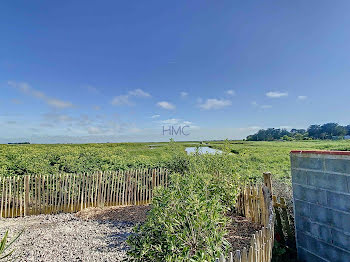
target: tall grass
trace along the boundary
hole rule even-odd
[[[131,261],[210,261],[219,255],[227,244],[224,239],[226,220],[224,214],[227,208],[223,204],[213,185],[213,176],[209,174],[196,174],[188,173],[184,175],[180,174],[172,174],[170,178],[171,182],[169,188],[159,188],[156,192],[152,202],[152,207],[145,223],[134,228],[134,232],[128,241],[130,248],[128,252],[130,262]]]

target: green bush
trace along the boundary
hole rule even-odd
[[[212,191],[212,194],[218,196],[221,201],[227,208],[231,209],[235,206],[235,202],[238,191],[239,185],[241,181],[241,176],[235,171],[235,167],[233,165],[232,156],[227,153],[217,154],[213,155],[209,154],[195,154],[190,158],[188,166],[189,172],[198,174],[203,173],[212,174],[211,182],[210,186]]]
[[[222,202],[213,185],[213,176],[205,174],[186,174],[184,175],[174,174],[170,176],[171,182],[169,188],[158,188],[152,202],[152,207],[144,224],[139,225],[134,228],[134,232],[128,240],[130,247],[128,253],[130,261],[211,261],[221,253],[225,249],[228,244],[224,239],[226,221],[224,216],[226,209]]]

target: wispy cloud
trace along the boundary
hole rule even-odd
[[[165,101],[160,101],[162,102],[158,102],[157,105],[158,106],[164,109],[171,110],[175,109],[176,108],[175,105],[174,105],[169,102]]]
[[[152,119],[159,118],[161,116],[158,114],[156,115],[151,116]]]
[[[301,95],[299,97],[298,95],[298,100],[303,100],[307,99],[307,96]]]
[[[272,108],[272,105],[266,105],[268,104],[263,105],[259,105],[256,101],[252,101],[251,104],[253,106],[257,108],[266,109]]]
[[[53,106],[53,107],[62,109],[71,107],[73,106],[70,102],[66,102],[58,99],[46,99],[46,103],[51,106]]]
[[[90,93],[93,94],[98,94],[100,93],[99,89],[96,88],[96,87],[89,85],[83,87]]]
[[[185,120],[178,118],[172,118],[164,120],[156,121],[156,123],[158,123],[162,126],[188,126],[193,129],[198,129],[199,127],[200,126],[196,126],[193,122]]]
[[[26,94],[34,97],[43,101],[50,106],[51,106],[58,109],[62,109],[69,108],[73,107],[73,104],[70,102],[64,101],[56,98],[52,98],[48,96],[44,93],[33,88],[27,83],[26,82],[22,82],[8,81],[8,85],[12,87],[17,89]]]
[[[131,96],[142,97],[151,97],[151,95],[150,94],[146,92],[141,89],[134,89],[136,90],[129,91],[129,95]]]
[[[183,98],[186,98],[188,95],[188,93],[183,91],[184,92],[180,92],[180,96]]]
[[[266,95],[267,97],[272,98],[278,98],[288,96],[288,93],[286,92],[277,92],[269,91],[271,92],[267,92]]]
[[[180,123],[181,122],[183,121],[180,119],[174,118],[170,118],[172,119],[161,120],[160,122],[161,124],[172,125],[176,125]]]
[[[65,123],[73,121],[73,118],[70,116],[65,114],[53,113],[47,113],[42,115],[45,121],[45,123],[50,123],[55,124],[65,122]]]
[[[99,134],[103,133],[103,130],[101,128],[92,126],[90,127],[88,127],[88,134]]]
[[[199,107],[205,110],[218,109],[229,106],[232,104],[230,100],[220,99],[207,99],[204,103],[200,104]]]
[[[227,90],[226,93],[227,95],[234,96],[235,95],[235,91],[233,90]]]
[[[118,106],[125,105],[132,105],[132,104],[129,100],[129,96],[125,95],[121,95],[119,96],[115,96],[112,101],[111,104],[114,105]]]
[[[127,105],[133,105],[133,104],[130,99],[132,97],[136,97],[147,98],[151,97],[151,95],[141,89],[136,89],[131,91],[130,91],[125,95],[123,95],[115,96],[111,102],[112,105],[118,105],[116,106]]]

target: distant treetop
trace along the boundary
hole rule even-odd
[[[286,140],[297,140],[320,139],[336,139],[343,138],[347,135],[350,135],[350,125],[342,126],[336,123],[327,123],[322,125],[310,125],[307,130],[303,129],[292,129],[289,131],[285,129],[277,129],[273,128],[263,129],[259,130],[256,134],[247,136],[247,141],[263,141]]]

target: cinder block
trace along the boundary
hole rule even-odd
[[[350,159],[325,159],[325,170],[328,172],[334,172],[341,173],[350,174]]]
[[[294,197],[296,199],[305,201],[322,205],[326,205],[327,203],[327,192],[322,189],[317,189],[309,188],[299,185],[295,184],[293,185]]]
[[[296,230],[299,230],[305,232],[310,232],[310,220],[308,218],[300,216],[296,216],[295,219],[295,224]]]
[[[324,241],[319,241],[312,237],[306,234],[302,234],[302,241],[306,243],[306,249],[324,259],[333,262],[341,262],[350,261],[350,253],[349,253],[338,248],[334,246],[323,242]]]
[[[306,233],[298,230],[297,233],[297,237],[298,247],[301,247],[313,253],[318,252],[318,242],[317,240]]]
[[[331,210],[331,222],[330,224],[336,228],[337,228],[344,231],[344,233],[346,233],[350,234],[350,214],[348,213],[344,213],[340,211]]]
[[[309,172],[308,180],[309,184],[309,185],[317,187],[324,189],[335,191],[339,191],[342,192],[347,193],[348,191],[347,181],[348,177],[344,175],[334,174],[325,173],[319,172]]]
[[[298,261],[303,262],[328,262],[328,261],[321,258],[317,256],[302,248],[299,248],[298,251]]]
[[[310,204],[302,201],[296,200],[294,201],[295,209],[295,215],[298,216],[303,216],[307,217],[310,216]]]
[[[346,250],[349,250],[350,248],[350,235],[345,234],[341,231],[340,231],[333,229],[332,230],[332,239],[333,245],[337,246]]]
[[[333,223],[332,216],[332,210],[318,205],[310,204],[310,217],[312,221],[316,222],[320,222],[326,224],[331,224]]]
[[[320,242],[320,252],[322,255],[320,256],[332,262],[345,262],[350,261],[350,253],[346,251],[340,249],[334,246],[333,246],[323,243]]]
[[[348,212],[349,214],[349,221],[350,219],[350,195],[347,195],[339,193],[329,192],[328,190],[327,194],[328,204],[329,207],[343,211]]]
[[[292,183],[303,184],[301,185],[306,185],[310,182],[308,182],[309,178],[308,177],[310,176],[310,172],[305,171],[303,170],[299,170],[293,169],[291,170],[292,178]]]
[[[318,170],[323,170],[324,168],[324,159],[322,158],[316,158],[309,155],[300,156],[293,154],[291,156],[291,167],[294,168],[300,168]]]
[[[320,239],[327,243],[331,244],[332,239],[331,234],[331,229],[327,226],[321,225],[317,223],[312,223],[311,221],[310,226],[310,231],[309,231],[311,235],[318,239]]]

